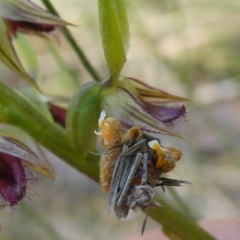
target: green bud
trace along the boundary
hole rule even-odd
[[[95,149],[96,139],[96,135],[94,134],[94,130],[98,129],[98,119],[100,114],[102,97],[101,92],[101,83],[92,82],[86,84],[82,86],[79,90],[73,97],[68,108],[67,115],[67,122],[66,126],[68,135],[70,138],[75,148],[80,151],[87,154],[91,150]]]

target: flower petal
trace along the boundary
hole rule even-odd
[[[66,109],[62,108],[51,103],[48,103],[49,109],[55,121],[56,122],[60,124],[61,126],[65,128],[66,124],[66,111],[67,113]]]
[[[64,26],[70,23],[68,23],[56,16],[42,9],[32,2],[28,0],[0,0],[0,15],[2,18],[18,22],[26,22],[47,25]]]
[[[25,167],[42,175],[51,179],[54,179],[54,174],[53,170],[50,165],[42,161],[26,146],[17,140],[9,137],[1,137],[0,140],[0,153],[4,153],[20,159],[22,163],[21,164]]]
[[[181,107],[170,107],[160,106],[146,102],[145,101],[144,107],[143,107],[147,113],[152,114],[150,115],[163,123],[170,123],[175,120],[181,117],[186,113],[186,109],[185,106],[182,105]]]
[[[148,99],[148,101],[153,102],[155,101],[160,102],[165,102],[163,103],[170,102],[176,102],[188,101],[188,99],[174,95],[168,93],[159,89],[155,88],[152,87],[136,79],[132,78],[125,78],[130,81],[130,82],[141,96]],[[151,101],[149,100],[150,98],[151,100]]]
[[[17,55],[12,44],[8,31],[8,30],[3,19],[0,18],[0,61],[1,61],[12,70],[21,77],[27,81],[34,87],[39,90],[38,86],[37,85],[34,80],[30,77],[23,67],[20,61],[19,60]]]
[[[19,60],[11,41],[11,36],[15,36],[17,31],[25,32],[30,33],[34,33],[41,36],[45,35],[42,33],[47,33],[53,30],[58,26],[64,26],[68,24],[68,23],[56,16],[42,9],[30,1],[28,0],[0,0],[0,60],[12,70],[21,77],[30,83],[36,89],[40,90],[36,83],[29,75],[25,70]]]
[[[26,179],[25,174],[20,158],[4,153],[0,153],[0,192],[2,196],[10,206],[14,206],[15,205],[25,196],[26,190]]]
[[[154,116],[147,112],[145,108],[147,104],[145,101],[136,95],[134,95],[129,91],[125,88],[119,87],[116,92],[110,95],[106,96],[103,102],[103,107],[106,111],[108,116],[112,116],[122,122],[123,125],[128,128],[135,126],[139,127],[142,131],[154,137],[159,134],[164,134],[181,138],[185,139],[184,137],[174,132],[170,129],[161,121],[157,118],[157,114]]]
[[[5,22],[8,27],[9,30],[11,35],[16,36],[17,31],[18,32],[29,33],[34,33],[41,36],[40,32],[48,33],[56,29],[55,25],[45,24],[34,23],[23,21],[14,21],[6,20],[5,18]]]

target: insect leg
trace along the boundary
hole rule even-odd
[[[123,151],[122,151],[120,155],[123,157],[132,156],[130,155],[135,155],[138,151],[143,145],[145,143],[146,139],[139,139],[141,140],[137,140],[139,141],[131,147],[127,149],[129,150]]]
[[[191,184],[191,183],[186,181],[174,179],[170,179],[161,177],[159,182],[155,185],[158,186],[181,186],[181,184]]]
[[[144,233],[147,221],[149,210],[149,206],[146,211],[146,213],[145,218],[143,223],[141,232],[141,236],[143,236],[143,232]]]
[[[143,156],[143,169],[144,173],[143,173],[141,181],[141,185],[142,185],[146,184],[147,180],[147,176],[148,172],[147,173],[148,169],[148,153],[144,153]]]

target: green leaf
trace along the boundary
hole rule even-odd
[[[115,10],[116,12],[119,25],[119,30],[120,30],[123,43],[125,51],[125,55],[127,54],[129,47],[130,40],[129,31],[129,27],[127,13],[125,5],[125,1],[123,0],[118,0],[114,1],[115,6]]]
[[[79,90],[73,97],[68,108],[67,117],[67,132],[73,144],[77,150],[86,154],[89,154],[89,151],[94,149],[96,144],[96,135],[93,131],[98,129],[98,119],[100,114],[102,97],[101,92],[101,84],[94,82],[84,84]]]
[[[128,27],[125,9],[124,2],[116,0],[99,0],[98,9],[99,7],[99,15],[100,29],[102,40],[103,47],[107,63],[114,82],[117,82],[120,73],[126,60],[126,55],[125,48],[126,50],[129,42],[128,38]],[[125,41],[125,46],[123,45]]]
[[[17,74],[21,77],[27,81],[34,87],[37,89],[39,89],[36,83],[35,82],[28,74],[24,69],[19,60],[14,49],[4,21],[0,17],[0,60]]]

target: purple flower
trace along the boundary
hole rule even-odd
[[[56,29],[56,26],[51,24],[45,24],[35,23],[23,21],[16,21],[4,19],[6,25],[9,31],[9,32],[12,36],[16,36],[17,34],[17,32],[28,33],[33,33],[40,36],[44,34],[44,33],[48,33]]]
[[[18,32],[28,33],[46,37],[46,34],[54,30],[55,28],[67,25],[68,23],[62,20],[58,17],[44,10],[28,0],[0,0],[0,61],[2,62],[22,78],[29,82],[32,86],[38,90],[40,90],[33,78],[27,73],[19,60],[13,44],[12,42],[12,38],[17,36]]]
[[[106,95],[103,101],[103,109],[107,112],[107,116],[111,116],[117,119],[127,128],[134,126],[139,127],[144,132],[150,135],[155,136],[159,134],[164,134],[184,138],[173,131],[170,127],[176,120],[185,117],[186,109],[184,105],[168,106],[174,102],[182,102],[188,100],[185,98],[179,97],[149,86],[136,79],[130,78],[123,78],[119,81],[117,89],[110,94]]]
[[[48,33],[52,31],[57,27],[67,25],[68,23],[62,20],[58,17],[46,11],[39,7],[35,4],[28,0],[12,1],[2,0],[0,3],[0,16],[4,21],[9,31],[10,35],[15,36],[17,32],[32,33],[39,35],[43,35],[44,33]]]
[[[50,178],[53,178],[52,170],[50,166],[39,159],[30,149],[20,142],[15,139],[7,137],[0,137],[0,194],[3,200],[2,207],[7,206],[14,206],[17,204],[25,197],[27,188],[27,182],[32,179],[33,179],[33,175],[28,173],[31,170],[41,174]]]
[[[0,153],[0,195],[1,193],[3,199],[7,202],[7,205],[13,206],[15,205],[25,196],[26,192],[26,184],[27,182],[25,174],[24,169],[19,158],[5,153]]]

